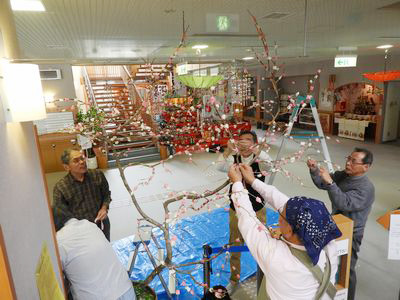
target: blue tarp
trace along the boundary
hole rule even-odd
[[[173,259],[175,264],[181,264],[201,260],[203,255],[203,245],[208,244],[212,247],[220,247],[229,242],[229,212],[223,208],[219,208],[209,213],[200,214],[183,219],[176,223],[170,230],[172,236],[177,237],[175,246],[173,248]],[[223,254],[211,262],[212,266],[211,285],[228,285],[230,274],[229,255]],[[131,279],[136,281],[145,279],[153,269],[153,267],[143,247],[141,247],[131,274]],[[179,299],[193,299],[193,295],[188,294],[184,287],[187,286],[194,290],[195,294],[199,296],[203,294],[203,288],[195,283],[188,275],[177,273],[176,277],[177,281],[177,287],[180,291]],[[127,266],[130,253],[134,251],[133,236],[132,236],[113,242],[113,247],[122,263]],[[256,263],[249,252],[243,252],[241,258],[241,280],[245,280],[255,274],[257,266]],[[196,269],[191,273],[198,282],[203,282],[203,265],[198,265],[185,268],[182,269],[191,270]],[[163,295],[164,290],[157,276],[150,285],[159,295],[159,299],[163,299]],[[277,223],[279,214],[270,209],[267,209],[267,222],[269,226]],[[152,231],[161,247],[165,247],[165,241],[160,229],[157,228]],[[158,257],[156,246],[152,240],[149,245],[149,249],[154,257]],[[168,285],[168,270],[163,270],[162,275]]]

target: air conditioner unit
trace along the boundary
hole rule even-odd
[[[42,69],[44,70],[40,70],[40,74],[41,80],[57,80],[62,78],[61,75],[61,70],[59,69]]]

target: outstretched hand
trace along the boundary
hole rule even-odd
[[[307,165],[311,171],[315,171],[316,170],[318,166],[316,160],[310,159],[307,160]]]
[[[241,164],[240,163],[239,168],[243,177],[248,184],[252,184],[256,178],[255,177],[252,169],[251,166],[245,164]]]
[[[242,181],[242,175],[238,165],[237,164],[233,164],[230,168],[228,172],[228,175],[231,182],[233,183]]]
[[[332,184],[333,182],[333,181],[329,173],[329,171],[322,167],[321,166],[319,170],[320,172],[320,176],[323,182],[323,183],[328,184]]]

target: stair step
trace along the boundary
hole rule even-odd
[[[107,104],[111,103],[110,104],[114,103],[123,104],[129,104],[133,105],[132,101],[127,99],[121,99],[123,100],[118,99],[106,100],[97,101],[98,99],[96,98],[97,105],[98,104]]]
[[[121,126],[114,124],[106,124],[104,127],[105,130],[107,131],[115,129],[119,127],[124,128],[130,128],[134,126],[131,124],[123,125],[119,125]]]
[[[115,97],[121,98],[123,98],[119,100],[129,100],[130,96],[129,98],[129,95],[118,96],[112,95],[104,95],[100,96],[96,96],[96,99],[104,99],[117,98]]]
[[[131,108],[133,109],[118,109],[119,111],[124,112],[132,112],[137,110],[135,109]]]
[[[122,145],[122,143],[128,143],[137,142],[139,141],[144,142],[151,141],[152,139],[151,137],[147,136],[134,135],[120,136],[117,135],[116,141],[117,139],[120,143],[117,145]],[[130,140],[127,140],[128,139]]]
[[[125,130],[125,131],[122,129],[116,132],[119,133],[129,134],[132,133],[137,134],[143,132],[143,130],[136,128],[137,129],[133,129]],[[106,132],[109,133],[114,132],[114,129],[108,128],[107,127]]]
[[[113,83],[122,83],[123,81],[121,77],[98,77],[94,78],[89,78],[91,82],[92,83],[96,83],[96,82],[101,84],[104,83],[108,83],[106,84]]]
[[[140,162],[144,163],[147,162],[151,162],[160,161],[161,159],[159,152],[158,154],[154,154],[144,155],[136,157],[124,158],[120,160],[121,164],[122,165],[126,165],[132,162]],[[111,168],[112,168],[116,167],[116,161],[114,160],[109,160],[108,163],[108,167]]]
[[[157,147],[153,146],[152,147],[140,148],[133,149],[125,152],[128,156],[126,158],[138,157],[138,156],[154,154],[159,154],[159,151]],[[110,160],[114,160],[113,154],[112,153],[108,153],[107,158],[110,162]]]
[[[121,82],[123,83],[106,83],[102,84],[96,83],[95,82],[94,87],[116,87],[120,88],[121,87],[126,88],[126,87],[125,83]]]
[[[148,146],[152,144],[152,141],[150,140],[146,140],[148,141],[139,141],[126,143],[120,144],[114,144],[114,149],[119,150],[131,148],[136,148]]]

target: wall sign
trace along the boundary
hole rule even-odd
[[[335,68],[346,67],[356,67],[357,63],[357,55],[337,55],[335,58],[334,66]]]

